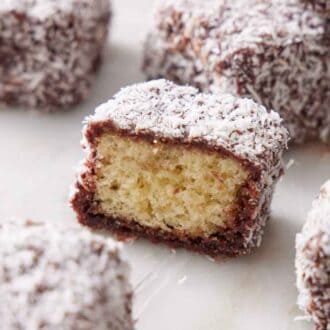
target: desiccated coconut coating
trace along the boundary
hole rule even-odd
[[[47,224],[38,224],[30,222],[7,221],[0,223],[0,240],[1,244],[0,255],[0,329],[7,330],[110,330],[128,330],[133,329],[131,310],[131,288],[128,282],[128,265],[120,259],[119,250],[119,245],[110,240],[92,234],[84,230],[69,228],[61,228]]]
[[[91,125],[109,121],[117,128],[138,134],[151,134],[158,138],[173,139],[188,143],[195,142],[202,142],[211,147],[221,147],[231,152],[236,156],[252,163],[265,169],[269,169],[279,162],[279,154],[286,146],[288,135],[286,129],[282,127],[282,120],[276,112],[267,110],[250,99],[236,97],[229,94],[213,94],[199,93],[196,88],[187,86],[179,86],[169,81],[162,79],[125,87],[111,99],[97,108],[94,115],[86,118],[84,129],[85,134]]]
[[[302,311],[304,311],[306,318],[315,322],[317,330],[330,330],[330,180],[321,188],[319,197],[314,201],[312,209],[308,215],[307,221],[301,233],[297,235],[296,242],[296,261],[297,285],[299,293],[298,304]]]
[[[316,12],[329,18],[330,18],[330,0],[303,0],[303,1],[311,6]]]
[[[146,42],[143,68],[149,78],[164,77],[179,83],[193,85],[203,90],[227,92],[243,96],[252,96],[255,100],[269,108],[278,111],[284,119],[294,141],[302,142],[308,139],[319,138],[324,141],[330,141],[330,114],[328,107],[330,100],[330,36],[327,21],[312,10],[308,9],[297,0],[277,0],[273,1],[259,0],[206,0],[169,0],[160,2],[154,24]]]
[[[84,130],[84,144],[87,154],[78,176],[78,181],[72,196],[72,205],[78,216],[79,221],[88,226],[105,228],[127,234],[132,233],[147,237],[157,241],[165,241],[171,245],[188,247],[197,251],[214,255],[224,254],[229,255],[239,255],[249,252],[252,248],[260,245],[264,226],[269,216],[269,207],[275,184],[282,171],[281,155],[287,144],[288,133],[282,125],[282,120],[276,112],[269,112],[262,106],[249,99],[238,98],[228,94],[202,94],[192,87],[178,86],[171,82],[163,80],[159,80],[126,87],[106,103],[97,108],[94,115],[86,119]],[[245,194],[243,189],[237,217],[231,228],[212,238],[202,236],[197,242],[187,234],[185,241],[180,241],[176,232],[149,231],[137,226],[134,230],[129,224],[125,229],[120,225],[125,223],[125,219],[107,218],[98,208],[95,198],[97,181],[98,157],[98,146],[103,134],[118,132],[124,137],[148,141],[151,145],[159,143],[197,148],[209,152],[218,153],[237,160],[250,172]]]
[[[88,96],[91,84],[102,57],[102,51],[107,35],[110,16],[110,4],[108,0],[3,0],[0,3],[0,102],[9,105],[19,105],[31,108],[39,108],[45,111],[53,110],[77,104]]]

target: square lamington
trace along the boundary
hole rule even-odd
[[[143,68],[149,79],[165,78],[181,84],[188,84],[196,87],[203,91],[226,92],[245,97],[251,97],[257,102],[268,108],[279,112],[295,143],[300,143],[316,139],[330,143],[330,25],[326,17],[320,15],[310,6],[305,6],[301,0],[205,0],[162,0],[157,8],[155,18],[146,42]]]
[[[121,245],[100,235],[93,235],[90,231],[79,228],[54,225],[48,222],[42,223],[36,223],[30,220],[26,221],[13,221],[1,220],[0,225],[0,240],[1,244],[0,255],[0,330],[134,330],[134,324],[132,313],[132,299],[133,291],[130,282],[130,268],[127,262],[122,258]]]
[[[48,111],[76,105],[87,97],[96,71],[101,61],[103,47],[107,38],[108,26],[111,14],[109,0],[5,0],[0,2],[0,103],[8,105],[17,105],[30,108],[37,108]]]
[[[296,237],[296,258],[295,262],[297,277],[297,286],[299,294],[298,299],[298,305],[305,315],[307,320],[313,320],[315,323],[315,329],[320,330],[325,330],[329,329],[330,321],[330,229],[330,181],[327,181],[321,188],[319,195],[315,200],[302,230]]]

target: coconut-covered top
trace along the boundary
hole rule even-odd
[[[315,14],[313,10],[303,5],[300,0],[208,0],[204,1],[198,0],[163,0],[158,7],[154,23],[163,27],[167,25],[173,29],[184,29],[179,31],[168,30],[173,33],[177,32],[186,36],[188,40],[196,39],[195,51],[208,57],[208,62],[215,64],[237,51],[252,49],[257,51],[261,49],[259,44],[275,47],[285,47],[290,44],[323,38],[326,31],[325,18]],[[173,13],[174,8],[177,18],[166,13]],[[181,38],[177,37],[177,43],[182,43]],[[175,25],[176,21],[184,23],[180,25]],[[171,41],[176,44],[175,38]],[[324,47],[319,44],[319,48]]]
[[[165,80],[155,80],[130,86],[123,89],[111,99],[97,108],[95,114],[87,118],[85,124],[85,135],[90,125],[109,122],[118,129],[134,134],[154,136],[156,140],[158,138],[186,143],[196,142],[205,144],[212,148],[219,148],[227,150],[240,158],[261,166],[274,165],[274,161],[278,162],[279,156],[287,144],[288,138],[287,130],[282,126],[282,121],[279,115],[275,112],[267,110],[250,99],[235,97],[229,94],[212,94],[200,93],[193,87],[180,86]]]

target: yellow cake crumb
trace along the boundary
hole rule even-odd
[[[238,161],[215,152],[211,153],[195,148],[186,148],[182,145],[174,145],[157,142],[153,144],[145,141],[110,134],[106,134],[100,138],[97,149],[96,180],[96,189],[95,198],[102,212],[110,216],[115,216],[139,223],[143,226],[162,229],[166,231],[174,230],[194,236],[210,235],[225,227],[231,220],[237,206],[237,200],[240,189],[248,179],[249,173]]]

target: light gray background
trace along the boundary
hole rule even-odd
[[[173,252],[166,248],[141,241],[127,245],[126,253],[133,266],[133,283],[136,288],[134,315],[138,318],[137,330],[205,330],[253,330],[257,329],[280,330],[307,330],[313,328],[305,322],[293,320],[299,314],[295,304],[296,296],[294,268],[294,234],[300,230],[312,201],[318,192],[320,186],[330,175],[330,149],[319,145],[311,145],[292,149],[286,156],[286,163],[295,160],[278,186],[273,205],[273,215],[266,232],[263,246],[251,256],[214,263],[205,257],[182,251]],[[105,63],[98,77],[89,100],[83,105],[69,112],[48,115],[14,109],[0,111],[0,219],[13,218],[30,218],[41,221],[74,222],[75,218],[68,205],[69,186],[73,181],[75,168],[82,156],[79,144],[81,136],[81,122],[86,114],[91,113],[96,105],[108,99],[122,86],[144,80],[140,70],[142,42],[151,19],[152,0],[117,0],[114,5],[114,19],[111,30],[110,47],[106,52]]]

